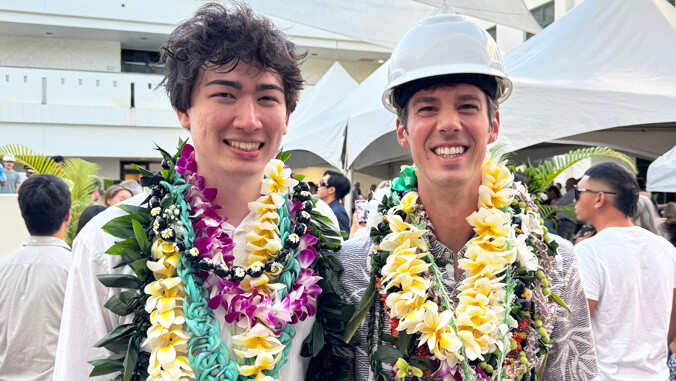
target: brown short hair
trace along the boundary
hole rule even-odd
[[[247,6],[233,1],[228,7],[219,3],[210,3],[201,7],[194,16],[177,27],[171,34],[168,40],[161,48],[160,64],[156,67],[165,76],[161,84],[165,86],[173,107],[178,110],[184,112],[192,106],[192,91],[200,76],[201,70],[212,70],[225,67],[232,71],[240,61],[280,75],[284,89],[286,108],[289,113],[295,109],[303,83],[299,66],[307,54],[298,55],[294,50],[294,46],[281,31],[277,30],[268,19],[257,15]]]

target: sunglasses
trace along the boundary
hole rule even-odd
[[[614,192],[604,191],[599,191],[587,189],[578,188],[576,184],[574,187],[574,199],[576,202],[579,198],[581,192],[595,193],[598,194],[602,193],[605,194],[611,194],[615,195],[618,193]]]
[[[320,182],[319,180],[318,187],[328,187],[328,183],[324,182],[322,179]]]

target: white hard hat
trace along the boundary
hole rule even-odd
[[[16,160],[14,156],[10,154],[5,154],[2,159],[3,159],[3,162],[7,162],[11,161],[12,162],[16,162]]]
[[[505,73],[500,51],[492,37],[482,28],[458,15],[445,14],[428,17],[424,19],[404,36],[395,49],[390,60],[388,70],[388,84],[382,96],[383,105],[392,112],[396,112],[394,93],[397,86],[420,79],[452,74],[480,74],[494,77],[497,82],[496,100],[499,104],[508,98],[512,90],[512,83]]]

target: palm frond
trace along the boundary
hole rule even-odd
[[[507,159],[514,154],[512,153],[514,152],[505,152],[506,146],[507,148],[506,144],[497,144],[493,146],[488,150],[492,157],[498,157],[500,162]]]
[[[59,175],[60,170],[56,163],[52,159],[25,146],[18,144],[10,144],[6,145],[0,146],[0,154],[3,158],[5,155],[10,154],[14,156],[17,162],[26,165],[32,169],[38,174],[46,174]]]
[[[626,164],[636,173],[637,169],[632,159],[624,154],[607,147],[588,147],[570,151],[563,155],[555,157],[550,161],[544,161],[535,167],[529,162],[528,166],[524,172],[528,176],[530,180],[528,188],[530,193],[536,195],[545,192],[554,180],[557,177],[566,170],[582,160],[594,157],[605,157],[617,159]]]
[[[96,188],[97,184],[94,176],[98,173],[98,165],[78,158],[70,158],[65,160],[61,174],[64,179],[68,182],[71,189],[72,209],[72,219],[73,223],[69,226],[66,236],[66,242],[70,244],[74,238],[77,222],[83,210],[92,203],[92,194]]]

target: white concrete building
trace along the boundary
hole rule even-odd
[[[159,0],[109,1],[68,0],[52,1],[25,0],[0,2],[0,145],[19,143],[50,156],[80,157],[99,164],[101,175],[115,179],[126,177],[125,172],[131,169],[128,163],[147,164],[153,170],[157,164],[158,153],[152,150],[154,142],[169,150],[176,146],[179,136],[189,136],[179,125],[163,89],[156,89],[161,77],[154,73],[147,63],[157,59],[159,48],[177,23],[191,16],[203,2],[190,0]],[[362,81],[390,56],[387,49],[283,21],[272,20],[290,36],[300,50],[308,50],[308,59],[302,69],[309,88],[321,77],[335,60],[339,61],[356,80]]]
[[[0,2],[0,145],[19,143],[50,156],[80,157],[101,165],[100,175],[114,179],[135,177],[130,163],[144,164],[152,170],[158,167],[158,153],[152,150],[154,142],[170,150],[175,146],[178,136],[187,137],[187,132],[180,128],[166,96],[161,89],[156,89],[161,77],[153,73],[147,62],[157,59],[159,48],[177,23],[191,16],[203,2],[192,0],[99,0],[19,1],[10,0]],[[359,82],[372,73],[391,54],[388,49],[315,29],[272,18],[301,49],[308,49],[308,58],[302,69],[307,82],[306,91],[337,61]],[[583,0],[524,0],[540,24],[546,26],[566,13]],[[523,31],[475,20],[495,36],[505,54],[523,42],[528,35]]]

